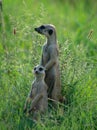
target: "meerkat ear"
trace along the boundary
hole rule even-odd
[[[53,31],[51,28],[48,32],[50,36],[51,34],[52,36]]]

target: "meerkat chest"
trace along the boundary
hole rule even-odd
[[[49,60],[49,56],[50,58],[49,53],[49,48],[46,44],[46,46],[44,46],[43,51],[43,58],[44,66]]]
[[[39,93],[42,91],[43,83],[41,82],[36,82],[34,88],[34,93],[38,94]]]

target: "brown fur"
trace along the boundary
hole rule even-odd
[[[49,25],[41,25],[40,27],[36,28],[35,27],[35,31],[36,31],[41,34],[46,36],[47,40],[43,47],[42,52],[41,62],[40,65],[44,66],[46,70],[46,72],[45,81],[48,87],[48,97],[49,97],[55,100],[60,101],[61,97],[62,99],[61,93],[61,89],[60,74],[59,67],[58,52],[57,38],[56,33],[55,27],[53,25],[47,24]]]
[[[41,113],[40,114],[45,112],[46,111],[48,107],[48,103],[47,90],[47,86],[45,82],[44,83],[45,72],[44,67],[42,67],[43,69],[40,73],[40,70],[39,70],[41,66],[36,66],[38,67],[34,67],[37,69],[34,69],[35,79],[32,85],[32,88],[29,95],[28,96],[27,100],[26,100],[24,108],[24,112],[25,112],[27,111],[27,107],[30,102],[31,102],[31,106],[29,110],[28,111],[29,114],[32,110],[33,114],[33,117],[36,118],[37,118],[36,115],[37,117],[37,113]]]

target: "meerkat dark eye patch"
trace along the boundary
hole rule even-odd
[[[36,70],[36,67],[33,69]]]
[[[43,71],[43,68],[39,68],[39,71]]]
[[[39,27],[41,28],[39,29],[45,29],[45,26],[43,25]]]
[[[50,36],[51,34],[52,36],[53,31],[51,28],[48,32]]]

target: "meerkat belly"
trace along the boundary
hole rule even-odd
[[[47,100],[48,100],[47,96],[47,92],[45,92],[44,91],[43,96],[38,102],[35,107],[37,112],[38,109],[40,112],[44,112],[47,108],[48,107],[48,103]]]
[[[48,52],[44,52],[43,57],[43,66],[45,66],[49,60],[49,57]]]

